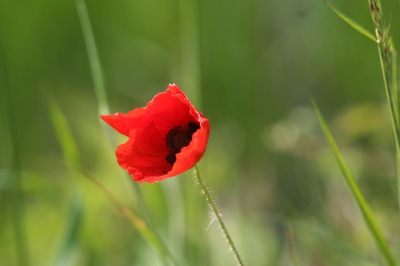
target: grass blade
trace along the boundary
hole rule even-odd
[[[65,226],[64,237],[62,241],[61,247],[56,257],[53,265],[62,266],[74,265],[77,247],[77,243],[79,228],[82,220],[83,212],[83,208],[82,199],[80,195],[79,188],[75,186],[71,204],[71,210],[68,216],[68,221]],[[50,97],[48,100],[48,109],[53,126],[55,130],[58,141],[61,147],[63,156],[69,167],[78,168],[80,167],[80,159],[77,145],[73,137],[66,118],[59,104],[54,98]]]
[[[76,265],[75,256],[76,258],[77,245],[77,241],[79,233],[79,229],[82,221],[83,215],[83,206],[81,196],[79,193],[74,193],[71,202],[71,208],[70,212],[68,216],[68,221],[66,225],[65,234],[61,249],[60,250],[53,265],[58,266],[66,266],[70,265],[71,266]]]
[[[198,0],[180,0],[179,3],[180,29],[181,53],[181,69],[180,67],[182,86],[194,105],[201,110],[202,104],[201,97],[201,60],[200,37],[199,8]]]
[[[76,5],[85,44],[88,57],[91,74],[98,104],[98,115],[106,114],[110,114],[105,86],[105,80],[103,77],[102,69],[99,57],[95,40],[86,6],[84,0],[75,0]],[[100,123],[104,132],[105,132],[113,147],[117,147],[116,137],[113,131],[110,127],[106,126],[105,123]]]
[[[351,261],[352,263],[343,265],[377,265],[377,260],[370,254],[361,254],[359,249],[344,242],[333,233],[329,228],[325,227],[325,224],[311,223],[303,222],[295,220],[289,220],[284,222],[284,225],[288,226],[292,226],[299,241],[299,246],[303,245],[310,241],[317,241],[314,245],[318,245],[322,246],[335,253],[339,256],[343,258],[347,261]]]
[[[15,239],[16,251],[18,265],[25,266],[30,265],[29,255],[26,235],[25,231],[24,208],[23,200],[21,190],[22,185],[19,170],[18,149],[16,137],[16,117],[13,117],[11,111],[11,101],[10,88],[8,87],[7,76],[7,70],[2,35],[0,31],[0,124],[0,128],[4,133],[4,140],[1,144],[1,151],[4,152],[5,166],[8,170],[7,173],[8,177],[10,200],[10,208]]]
[[[178,265],[178,264],[164,244],[156,233],[149,228],[144,221],[139,218],[138,216],[125,206],[108,190],[96,180],[85,173],[81,171],[78,172],[92,183],[109,201],[124,217],[128,219],[131,224],[135,227],[143,238],[149,243],[162,255],[161,257],[163,260],[165,265]]]
[[[397,65],[397,53],[394,46],[393,40],[390,41],[391,45],[390,49],[391,57],[391,85],[393,93],[393,102],[395,114],[395,116],[397,119],[397,124],[399,124],[400,123],[399,118],[399,90],[398,86]],[[400,153],[400,149],[397,149],[396,155],[397,171],[397,178],[398,204],[400,207]]]
[[[93,33],[88,14],[86,6],[83,0],[76,0],[76,5],[80,21],[89,61],[91,73],[96,94],[99,106],[99,114],[108,114],[109,110],[105,88],[105,82],[103,78],[101,66],[96,45]]]
[[[327,5],[341,18],[352,27],[360,33],[372,40],[376,42],[376,38],[374,35],[359,24],[353,20],[343,13],[330,3],[326,0],[324,0]]]
[[[382,232],[378,226],[375,220],[371,210],[368,204],[365,200],[354,178],[345,163],[343,158],[333,137],[322,115],[318,106],[313,98],[311,98],[312,104],[317,114],[321,127],[338,163],[341,170],[353,196],[355,199],[363,215],[365,221],[380,251],[388,264],[392,266],[396,265],[395,261],[387,243],[384,237]]]
[[[199,0],[179,0],[179,20],[180,58],[180,86],[184,89],[192,103],[197,109],[202,110],[202,101],[201,54],[201,41],[200,18],[200,13]],[[184,210],[184,216],[185,228],[182,228],[184,233],[183,237],[187,240],[183,253],[188,261],[195,261],[202,257],[198,250],[197,243],[207,240],[201,232],[201,221],[198,217],[205,211],[199,197],[197,197],[197,187],[193,186],[192,180],[184,178],[179,178],[179,187],[183,196]]]
[[[79,154],[76,142],[75,142],[71,132],[66,118],[62,111],[60,106],[57,101],[53,98],[49,98],[48,103],[48,108],[51,119],[52,122],[57,135],[58,141],[61,146],[62,151],[64,159],[67,161],[68,165],[73,167],[80,168],[80,161]]]
[[[392,38],[390,41],[391,47],[390,45],[391,65],[391,76],[390,74],[391,80],[391,86],[393,93],[393,100],[395,112],[396,117],[399,118],[399,112],[398,114],[399,108],[399,92],[398,85],[397,66],[397,52],[394,45]]]
[[[378,50],[381,67],[383,78],[385,91],[390,112],[391,120],[393,128],[395,140],[396,148],[396,154],[397,176],[398,199],[399,207],[400,205],[400,167],[399,169],[400,163],[400,129],[399,122],[397,114],[398,114],[398,97],[397,78],[397,74],[393,74],[391,83],[388,79],[389,75],[386,71],[387,70],[385,66],[381,48],[378,43]],[[393,95],[389,85],[389,84],[393,85],[395,83],[397,84],[393,88]],[[392,64],[392,70],[397,68],[394,61]],[[392,80],[395,78],[397,80]]]

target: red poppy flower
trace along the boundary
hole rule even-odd
[[[185,94],[174,84],[170,84],[166,91],[158,94],[143,108],[138,108],[128,112],[127,114],[117,113],[113,115],[101,115],[101,118],[120,133],[129,137],[127,142],[118,146],[116,152],[117,161],[122,168],[126,170],[132,176],[134,181],[153,183],[179,174],[192,168],[202,157],[206,149],[210,130],[210,124],[208,119],[192,105]]]

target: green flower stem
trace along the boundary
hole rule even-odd
[[[227,240],[230,247],[234,254],[237,261],[238,265],[244,266],[245,265],[242,258],[239,253],[226,227],[217,208],[215,203],[210,194],[201,177],[199,169],[197,165],[196,164],[194,168],[195,170],[195,175],[204,195],[205,195],[206,198],[210,208],[214,215],[219,225],[222,230],[223,234]]]

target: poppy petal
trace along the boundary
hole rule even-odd
[[[116,151],[117,161],[122,168],[129,171],[129,174],[133,175],[134,181],[149,182],[152,180],[157,181],[156,177],[160,178],[160,177],[166,175],[170,171],[172,167],[165,159],[168,154],[168,150],[166,149],[164,137],[160,135],[159,129],[158,131],[153,122],[152,122],[142,128],[130,130],[129,139],[125,144],[119,145]]]
[[[121,134],[128,136],[130,131],[134,126],[134,119],[124,114],[120,113],[115,113],[117,114],[109,115],[101,115],[100,118],[107,123]]]
[[[192,168],[202,157],[205,152],[210,132],[210,124],[208,119],[192,105],[185,94],[174,84],[170,84],[166,91],[158,94],[143,108],[137,108],[125,114],[119,113],[112,115],[102,115],[101,118],[120,133],[129,137],[127,142],[118,146],[116,152],[117,160],[121,167],[129,172],[135,181],[152,183],[177,175]]]

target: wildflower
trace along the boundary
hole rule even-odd
[[[127,142],[118,146],[116,152],[117,161],[122,168],[126,170],[132,176],[134,181],[154,183],[170,177],[175,176],[192,168],[202,157],[205,152],[208,140],[210,129],[210,124],[208,119],[192,105],[185,94],[174,84],[170,84],[166,91],[158,94],[143,108],[137,108],[125,114],[121,113],[117,113],[113,115],[101,115],[101,118],[120,133],[129,137]]]

